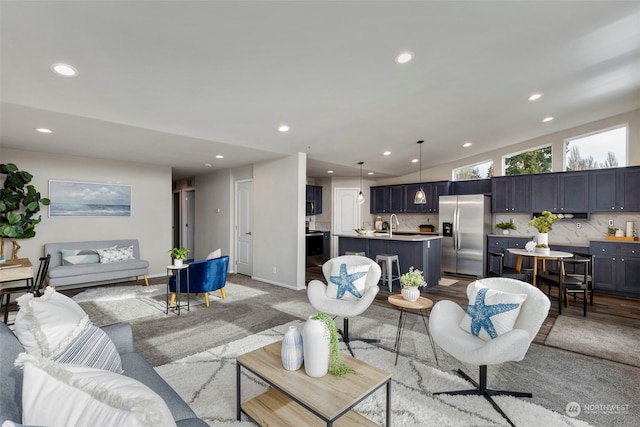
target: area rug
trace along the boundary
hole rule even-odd
[[[562,349],[634,366],[640,367],[640,328],[621,325],[612,326],[586,317],[580,317],[558,316],[544,344]]]
[[[470,384],[459,377],[439,370],[412,358],[400,355],[397,366],[394,366],[395,356],[393,352],[361,342],[353,342],[353,346],[360,360],[392,373],[392,426],[500,426],[507,425],[505,421],[484,398],[473,396],[432,396],[432,392],[471,388]],[[204,419],[212,426],[253,426],[243,414],[241,422],[236,421],[236,370],[235,357],[281,339],[289,325],[303,326],[301,321],[295,321],[259,333],[182,359],[156,368],[158,372],[194,410],[199,417]],[[517,426],[590,426],[585,422],[551,411],[522,399],[510,397],[496,397],[496,401]],[[383,388],[359,404],[355,410],[380,425],[384,425],[386,392]],[[247,400],[267,390],[267,385],[251,374],[243,370],[242,381],[242,401]],[[349,383],[349,376],[357,373],[344,376],[345,385]]]

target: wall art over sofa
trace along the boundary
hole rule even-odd
[[[67,181],[49,180],[49,198],[51,202],[49,208],[49,217],[64,217],[75,216],[92,217],[115,216],[131,216],[131,185],[126,185]]]

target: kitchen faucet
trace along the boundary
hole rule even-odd
[[[393,220],[395,217],[395,225],[399,225],[399,222],[396,214],[394,213],[395,214],[391,214],[389,220],[389,236],[392,237],[393,233],[394,222]]]

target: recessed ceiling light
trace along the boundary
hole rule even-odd
[[[549,122],[553,120],[555,118],[551,116],[547,116],[549,117],[545,117],[542,121],[543,122]]]
[[[212,165],[211,163],[210,163],[205,163],[204,166],[208,168],[213,166]]]
[[[222,155],[216,155],[215,157],[218,159],[222,159],[225,157]]]
[[[408,51],[404,51],[406,52],[401,52],[396,58],[396,62],[399,64],[404,64],[412,60],[413,56],[413,53]]]
[[[382,154],[385,156],[387,156],[391,154],[391,153],[390,151],[386,151]]]
[[[44,133],[52,133],[53,131],[47,128],[37,128],[35,129],[37,132]]]
[[[540,93],[534,93],[527,99],[530,101],[532,101],[540,99],[542,96],[542,94]]]
[[[411,163],[415,163],[419,162],[419,159],[413,159],[412,158]]]
[[[473,144],[470,142],[465,142],[463,145],[464,148],[470,147]]]
[[[327,173],[332,174],[335,172],[332,170],[328,170]]]
[[[368,172],[368,175],[374,175],[374,172]]]
[[[288,132],[290,130],[289,126],[285,125],[282,125],[278,127],[278,131],[281,132]]]
[[[72,66],[68,64],[60,63],[56,63],[51,66],[52,70],[58,74],[67,77],[73,77],[77,75],[78,73],[77,69],[76,69]]]

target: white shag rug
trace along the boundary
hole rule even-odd
[[[398,365],[394,367],[395,353],[365,343],[354,341],[351,346],[359,359],[392,373],[392,425],[405,427],[412,426],[506,426],[506,422],[482,396],[432,396],[433,392],[473,388],[467,382],[458,376],[441,371],[417,360],[400,355]],[[208,350],[156,368],[158,372],[194,410],[198,416],[213,426],[254,426],[243,414],[241,422],[236,421],[236,356],[256,349],[281,339],[290,324],[302,328],[303,321],[294,321],[230,343]],[[499,405],[517,426],[590,426],[585,422],[551,411],[522,399],[504,396],[494,398]],[[384,426],[386,394],[384,387],[355,407],[356,411],[379,424]],[[245,401],[265,391],[268,386],[243,369],[242,374],[242,400]],[[344,379],[346,384],[349,380],[348,374]]]

